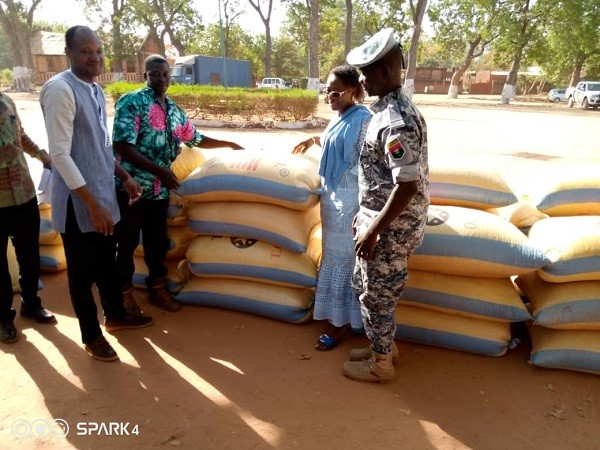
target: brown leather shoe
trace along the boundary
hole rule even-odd
[[[84,346],[87,353],[95,359],[106,362],[114,361],[119,359],[119,358],[116,352],[108,342],[102,334],[95,339]]]
[[[148,316],[132,316],[126,314],[124,318],[120,320],[110,319],[105,319],[105,328],[107,332],[112,332],[121,330],[132,329],[136,329],[148,327],[154,323],[153,318]]]
[[[137,303],[133,295],[133,288],[123,292],[124,306],[127,314],[131,316],[144,317],[144,313],[143,312]]]
[[[175,300],[171,294],[167,290],[165,286],[161,286],[159,287],[153,287],[149,288],[149,292],[150,302],[155,305],[167,311],[173,312],[177,312],[182,308],[182,304]]]

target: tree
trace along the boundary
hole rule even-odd
[[[25,2],[10,0],[0,0],[0,20],[5,34],[8,40],[8,44],[13,66],[13,74],[15,79],[17,90],[22,91],[28,90],[33,72],[33,60],[30,45],[31,38],[35,30],[33,23],[34,13],[42,0],[33,0],[29,7]]]
[[[579,81],[587,63],[588,68],[587,72],[593,72],[594,57],[600,54],[600,3],[596,0],[551,0],[549,6],[550,22],[547,27],[546,44],[547,54],[543,66],[545,70],[554,81],[565,82],[567,77],[569,78],[568,86],[575,86]]]
[[[237,18],[242,15],[243,11],[239,2],[239,0],[223,0],[222,2],[223,8],[222,6],[224,21],[223,27],[224,39],[223,37],[224,45],[224,53],[225,57],[229,57],[230,39],[230,31],[232,26],[234,25]]]
[[[3,28],[0,32],[0,70],[10,68],[12,67],[12,61],[9,48],[8,39]]]
[[[344,52],[346,56],[352,48],[352,41],[353,19],[353,4],[352,0],[345,0],[346,11],[345,24]]]
[[[425,11],[427,7],[427,0],[415,0],[409,0],[411,14],[413,25],[413,31],[408,56],[405,79],[403,90],[405,95],[411,100],[414,93],[414,80],[416,72],[416,66],[419,40],[422,32],[422,23]]]
[[[448,91],[448,98],[457,98],[461,79],[474,60],[483,54],[487,46],[497,35],[495,16],[496,0],[442,0],[430,8],[428,13],[436,33],[434,38],[449,55],[455,68]]]
[[[250,4],[258,13],[265,28],[265,49],[264,58],[265,76],[270,77],[272,73],[271,63],[272,45],[272,39],[270,25],[271,16],[273,5],[273,0],[264,0],[267,2],[266,11],[262,10],[261,0],[248,0]]]
[[[521,64],[527,57],[527,51],[533,49],[540,42],[542,27],[548,19],[547,0],[508,0],[497,12],[500,30],[500,36],[494,45],[500,52],[510,56],[511,61],[509,71],[501,96],[502,104],[509,104],[517,89],[517,77]]]
[[[313,90],[317,92],[319,91],[319,57],[318,53],[319,33],[319,0],[310,0],[310,10],[309,33],[309,73],[307,89]]]

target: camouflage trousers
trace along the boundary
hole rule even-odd
[[[420,239],[398,239],[398,234],[393,231],[380,234],[372,259],[368,261],[357,257],[352,280],[352,287],[359,299],[361,307],[361,314],[364,328],[374,351],[381,354],[391,354],[396,328],[395,313],[397,301],[402,293],[408,276],[407,265],[408,259],[412,252],[420,243]],[[361,230],[361,219],[359,214],[356,224],[358,230]],[[368,218],[362,221],[363,227]]]

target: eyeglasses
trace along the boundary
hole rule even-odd
[[[346,92],[349,90],[350,90],[350,88],[342,91],[326,91],[325,94],[326,95],[330,98],[334,99],[339,98]]]

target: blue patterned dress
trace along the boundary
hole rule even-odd
[[[328,319],[332,325],[339,327],[349,323],[354,328],[362,328],[362,322],[359,303],[351,287],[351,280],[355,262],[354,243],[352,229],[352,221],[359,208],[358,199],[358,170],[357,166],[360,149],[363,144],[367,127],[372,113],[363,105],[354,105],[345,111],[343,115],[332,120],[321,137],[323,149],[319,171],[321,175],[324,191],[321,197],[322,243],[322,261],[320,267],[314,307],[314,320]]]

